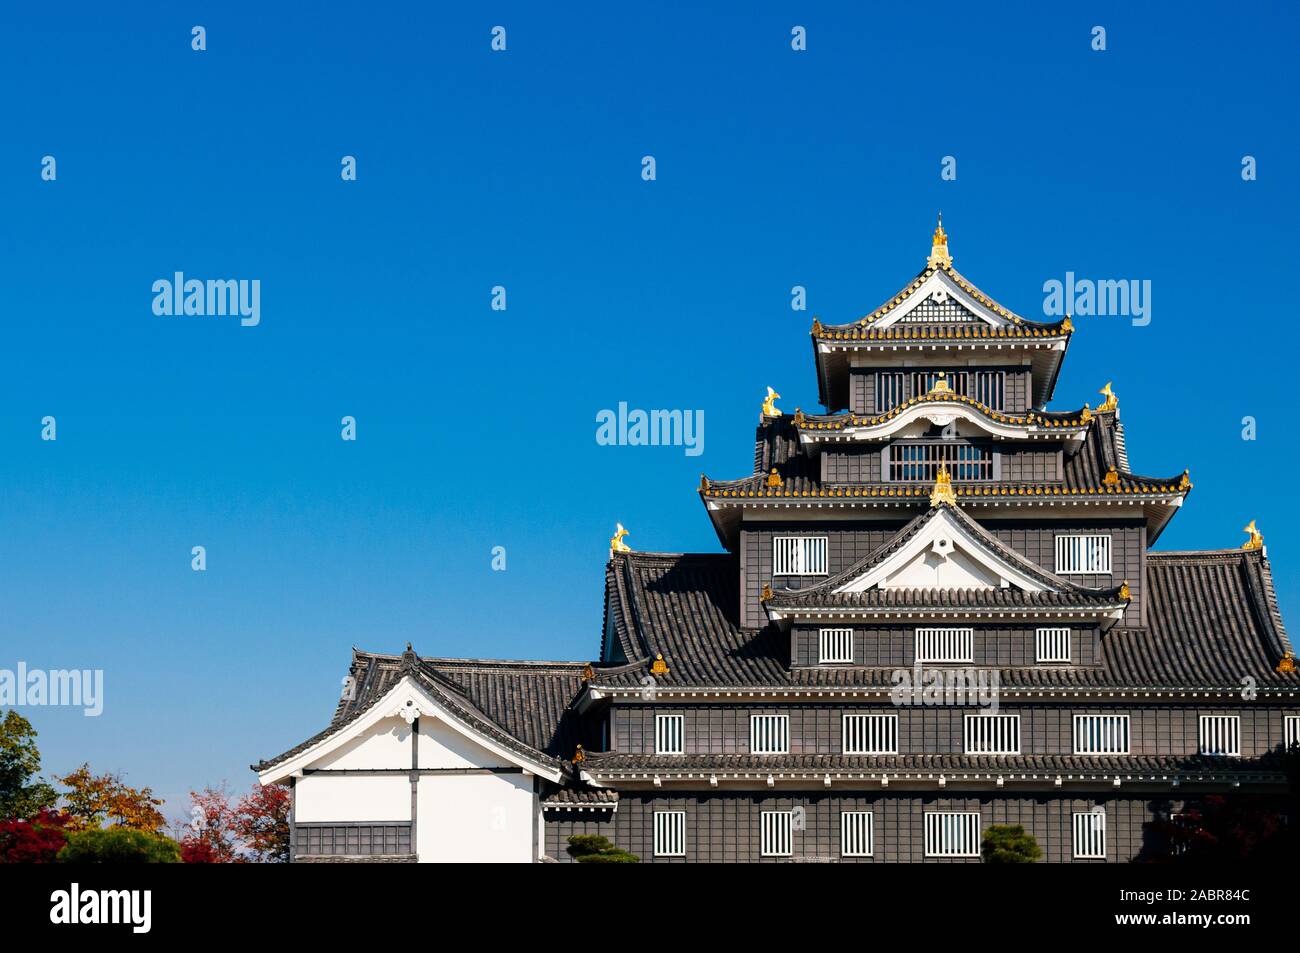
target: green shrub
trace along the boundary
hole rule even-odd
[[[639,857],[615,846],[604,835],[571,835],[568,839],[568,853],[579,863],[639,863]]]
[[[101,829],[91,829],[70,834],[67,843],[56,857],[59,863],[95,863],[118,864],[149,863],[177,863],[181,861],[179,847],[176,842],[162,835],[120,827],[112,827]]]
[[[1026,832],[1022,825],[991,825],[984,832],[982,843],[982,855],[985,863],[1033,863],[1040,859],[1042,853],[1033,835]]]

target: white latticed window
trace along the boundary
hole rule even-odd
[[[1200,754],[1220,756],[1240,756],[1240,716],[1202,715],[1199,719],[1199,732]]]
[[[1295,745],[1300,744],[1300,716],[1291,715],[1284,717],[1284,737],[1285,747],[1288,749]]]
[[[1036,632],[1036,661],[1041,662],[1071,662],[1071,630],[1067,627],[1063,628],[1039,628]]]
[[[844,812],[841,816],[841,855],[847,857],[869,857],[873,855],[874,842],[873,819],[873,812]]]
[[[683,732],[684,716],[680,714],[671,714],[667,715],[655,715],[655,753],[665,755],[680,755],[684,753],[683,742]]]
[[[850,663],[854,661],[853,646],[853,628],[822,628],[819,633],[819,663],[838,663],[845,662]]]
[[[843,719],[843,731],[842,746],[844,754],[898,754],[898,716],[894,714],[844,714]]]
[[[1081,859],[1106,859],[1106,817],[1103,811],[1090,811],[1073,813],[1073,857]]]
[[[654,814],[654,856],[685,856],[685,811],[661,811]]]
[[[974,857],[980,854],[980,814],[976,812],[928,812],[924,814],[925,828],[925,855],[944,857]]]
[[[1112,572],[1112,541],[1110,535],[1070,535],[1057,535],[1055,542],[1056,554],[1056,572],[1068,574],[1108,574]]]
[[[752,715],[751,720],[751,754],[785,754],[789,752],[789,715]]]
[[[773,575],[827,575],[827,537],[773,537]]]
[[[1073,718],[1074,754],[1106,755],[1130,753],[1130,715],[1075,715]]]
[[[792,856],[792,811],[763,811],[760,816],[761,826],[761,856]]]
[[[993,715],[978,714],[965,716],[965,754],[1019,754],[1020,748],[1019,715],[1009,714],[999,714]]]
[[[973,662],[973,628],[917,628],[916,633],[916,662]]]

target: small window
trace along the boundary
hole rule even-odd
[[[916,662],[973,662],[973,628],[917,628],[916,633]]]
[[[850,663],[854,662],[853,641],[853,628],[822,628],[819,633],[819,663]]]
[[[827,537],[773,537],[773,575],[799,575],[806,576],[827,574]]]
[[[939,857],[977,857],[980,853],[980,814],[976,812],[926,812],[924,816],[925,828],[925,855]]]
[[[1202,715],[1199,719],[1199,753],[1203,755],[1218,756],[1240,756],[1240,716]]]
[[[655,753],[662,755],[680,755],[684,753],[683,742],[683,730],[684,716],[680,714],[661,715],[655,716]]]
[[[1071,661],[1071,628],[1038,628],[1036,634],[1036,661],[1042,663],[1046,662],[1057,663],[1067,663]]]
[[[845,857],[873,857],[874,840],[873,821],[873,813],[868,811],[862,812],[853,811],[841,813],[841,855]]]
[[[1284,740],[1285,748],[1288,749],[1295,745],[1300,745],[1300,716],[1294,715],[1289,715],[1284,717]]]
[[[1130,754],[1130,715],[1075,715],[1073,719],[1074,754],[1101,755]]]
[[[842,731],[842,749],[844,754],[898,754],[898,714],[845,714],[843,718]]]
[[[965,754],[1020,754],[1019,715],[1011,714],[978,714],[965,716]]]
[[[653,848],[654,856],[685,856],[685,811],[660,811],[654,813],[654,841]]]
[[[1101,809],[1087,812],[1077,812],[1073,814],[1073,856],[1077,859],[1106,859],[1106,815]]]
[[[751,754],[789,754],[789,715],[751,715]]]
[[[1056,536],[1056,572],[1063,574],[1110,574],[1112,570],[1112,540],[1110,535],[1094,535],[1071,534]]]
[[[792,856],[792,811],[762,811],[761,816],[761,855],[767,857]]]

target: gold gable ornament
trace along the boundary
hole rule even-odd
[[[668,674],[669,669],[661,653],[657,653],[655,658],[650,667],[650,671],[652,675],[659,676]]]
[[[1258,550],[1263,548],[1263,537],[1256,527],[1256,520],[1251,520],[1243,529],[1249,536],[1248,540],[1240,547],[1244,550]]]
[[[583,684],[594,680],[594,671],[593,666],[589,663],[585,663],[581,671],[580,679]]]
[[[711,485],[709,480],[706,475],[702,474],[699,487],[699,493],[707,493],[710,489]]]
[[[1070,315],[1066,315],[1060,326],[1060,330],[1064,333],[1071,333],[1075,330]]]
[[[823,328],[820,322],[817,318],[814,318],[811,329],[811,334],[815,336],[820,336]]]
[[[770,585],[765,583],[761,591],[760,598],[760,603],[768,603],[773,597],[773,592]]]
[[[763,400],[761,414],[765,417],[777,417],[782,416],[782,412],[775,406],[775,400],[780,398],[781,395],[768,385],[766,398]]]
[[[802,427],[805,423],[805,417],[800,408],[797,408],[793,418],[794,425],[797,427]]]
[[[1191,489],[1193,485],[1189,477],[1189,471],[1185,469],[1179,482],[1178,487],[1179,491],[1186,491]]]
[[[633,551],[622,541],[629,533],[620,523],[616,523],[616,531],[610,540],[610,554],[619,553],[628,553]]]
[[[1105,399],[1101,405],[1097,408],[1098,412],[1112,412],[1118,410],[1118,400],[1117,396],[1112,389],[1112,382],[1107,382],[1099,392]]]
[[[928,391],[928,395],[939,394],[954,394],[953,389],[947,380],[946,372],[940,372]]]
[[[1286,650],[1275,669],[1278,674],[1294,674],[1297,670],[1295,655],[1291,650]]]
[[[941,464],[936,479],[933,489],[930,495],[930,506],[935,507],[945,503],[955,506],[957,501],[950,476],[945,466]]]
[[[1080,421],[1083,423],[1090,423],[1093,418],[1093,413],[1088,403],[1085,404],[1080,416]]]
[[[584,762],[586,758],[585,752],[582,744],[578,744],[576,747],[575,753],[572,759],[572,763],[577,764]]]
[[[779,488],[783,486],[782,478],[775,467],[772,467],[766,481],[766,486],[770,488]]]
[[[1108,486],[1117,485],[1120,481],[1119,475],[1115,467],[1111,466],[1103,478],[1103,484]]]
[[[1121,585],[1119,592],[1119,598],[1126,602],[1132,602],[1132,597],[1128,581],[1124,580]]]
[[[942,213],[940,212],[938,218],[938,223],[932,237],[932,249],[927,261],[930,268],[945,268],[951,266],[953,260],[948,248],[948,239],[942,225]]]

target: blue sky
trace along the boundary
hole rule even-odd
[[[621,519],[635,549],[715,551],[719,545],[694,491],[701,471],[725,480],[748,473],[759,400],[770,383],[786,408],[818,409],[807,331],[813,315],[837,324],[871,311],[921,269],[940,207],[958,269],[1011,309],[1041,317],[1044,281],[1065,275],[1152,281],[1152,323],[1080,318],[1053,407],[1075,409],[1114,379],[1136,472],[1166,476],[1190,467],[1196,488],[1159,548],[1237,546],[1246,520],[1259,519],[1293,626],[1300,603],[1289,406],[1296,370],[1297,8],[1264,2],[1240,12],[1187,4],[996,4],[985,9],[817,3],[748,4],[724,13],[669,2],[614,11],[604,4],[368,4],[339,13],[266,10],[264,3],[168,4],[7,6],[0,13],[0,79],[7,97],[0,137],[0,229],[5,265],[0,423],[0,667],[104,668],[105,714],[28,708],[51,772],[89,762],[155,788],[180,815],[186,790],[223,780],[245,788],[249,762],[280,752],[326,724],[352,647],[456,656],[588,659],[597,653],[607,538]],[[192,277],[260,279],[262,322],[154,316],[151,283],[179,270]],[[594,415],[618,405],[703,410],[706,451],[597,446]],[[809,311],[791,312],[790,288],[807,286]],[[358,441],[339,440],[341,416],[357,417]],[[340,180],[341,156],[357,157],[358,181]],[[506,26],[508,51],[492,53],[489,30]],[[808,28],[808,51],[790,50],[792,26]],[[207,547],[207,572],[190,571],[193,545]],[[506,286],[508,311],[489,309],[492,286]],[[57,417],[58,441],[40,440],[42,416]],[[207,51],[190,50],[192,25],[207,27]],[[1258,181],[1241,180],[1242,156],[1257,157]],[[641,180],[641,156],[656,157],[658,181]],[[41,181],[42,156],[57,158],[57,181]],[[1240,439],[1244,415],[1258,418],[1258,440]],[[1092,26],[1107,28],[1106,52],[1090,49]],[[940,181],[943,156],[957,158],[957,180]],[[507,547],[507,572],[490,569],[496,545]]]

